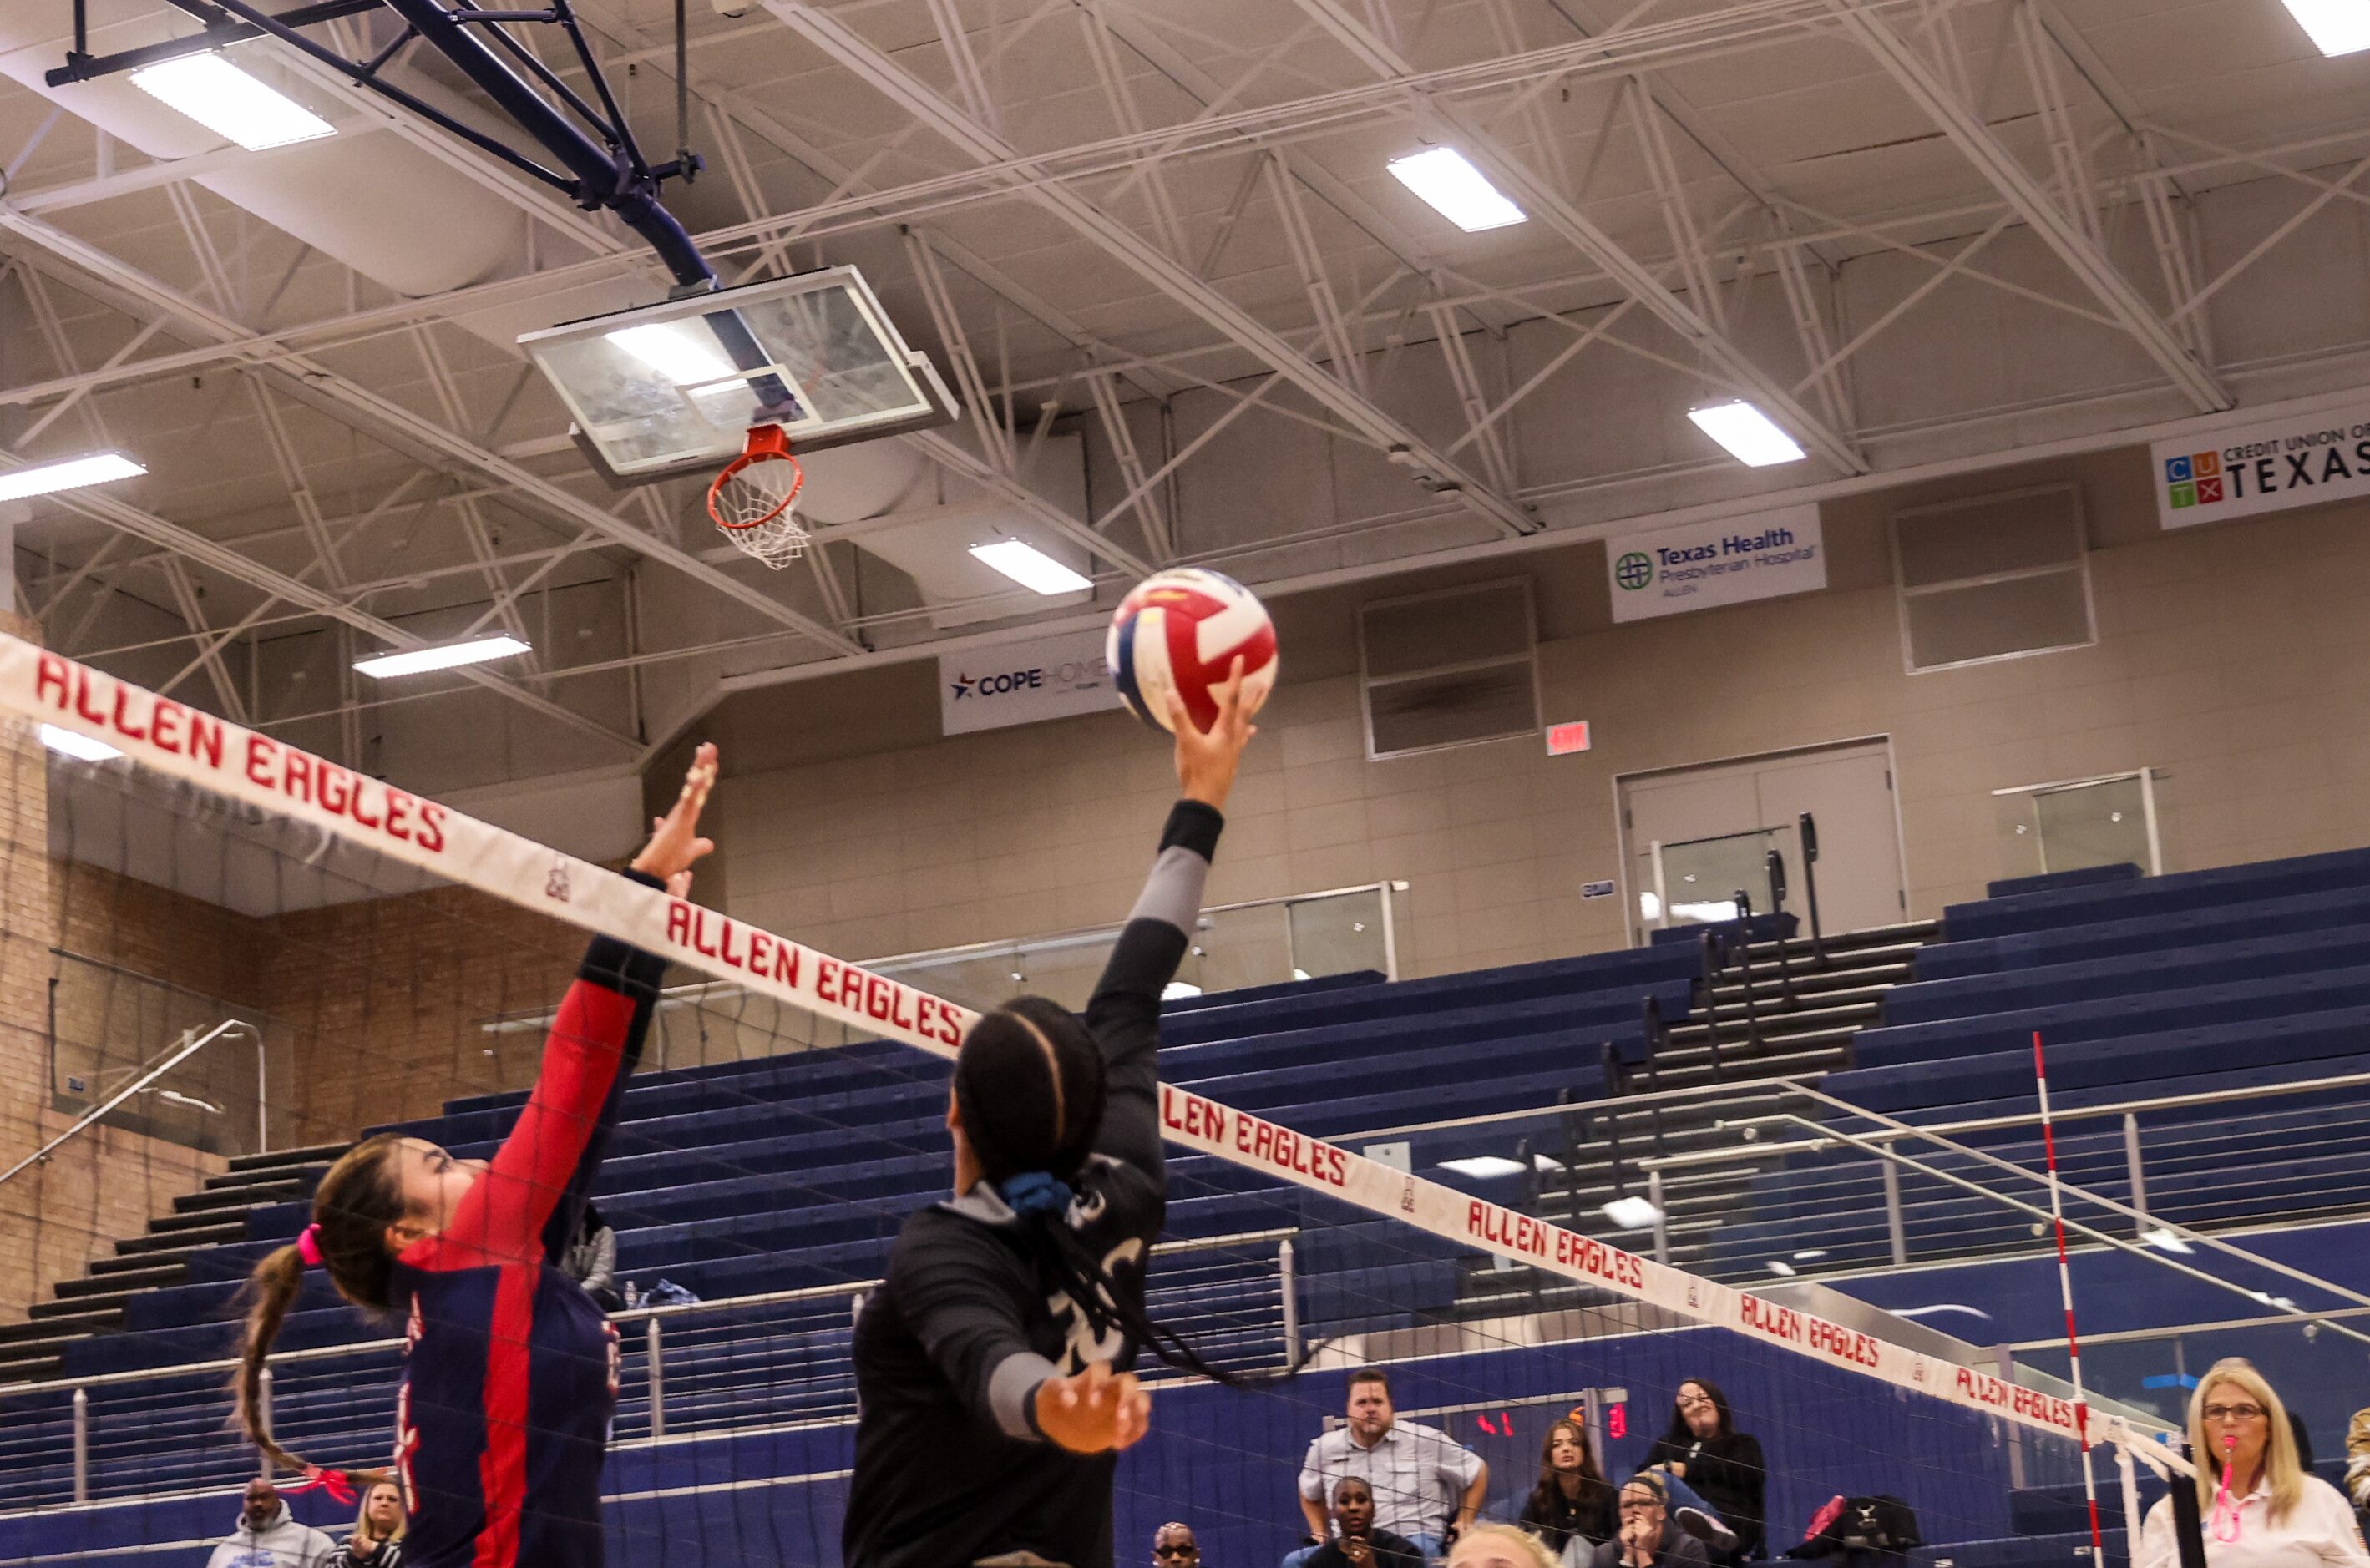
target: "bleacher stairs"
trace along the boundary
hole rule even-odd
[[[38,1380],[60,1374],[68,1344],[124,1327],[127,1304],[138,1293],[187,1283],[190,1258],[200,1250],[246,1241],[250,1216],[268,1207],[307,1196],[320,1175],[349,1145],[336,1144],[233,1157],[225,1173],[208,1179],[199,1192],[176,1196],[172,1213],[150,1219],[144,1235],[114,1241],[112,1256],[93,1261],[81,1278],[58,1282],[52,1301],[32,1304],[24,1323],[0,1325],[0,1385]]]
[[[1625,1072],[1624,1086],[1633,1096],[1722,1084],[1730,1091],[1645,1101],[1632,1108],[1615,1108],[1577,1127],[1539,1195],[1540,1209],[1585,1232],[1636,1249],[1640,1236],[1615,1225],[1601,1209],[1612,1198],[1647,1193],[1647,1181],[1635,1163],[1640,1157],[1734,1147],[1750,1141],[1733,1124],[1785,1109],[1789,1097],[1778,1081],[1821,1076],[1851,1065],[1855,1039],[1883,1023],[1885,996],[1911,980],[1916,955],[1939,933],[1939,922],[1925,921],[1812,939],[1800,935],[1721,948],[1723,961],[1697,987],[1694,1006],[1651,1042],[1645,1060]],[[1685,1269],[1701,1266],[1712,1231],[1741,1212],[1755,1166],[1741,1162],[1666,1173],[1662,1186],[1671,1263]]]

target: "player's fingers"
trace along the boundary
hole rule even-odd
[[[1198,727],[1193,725],[1188,706],[1180,695],[1172,688],[1164,693],[1164,707],[1173,732],[1181,737],[1198,733]]]
[[[677,873],[668,878],[666,886],[670,894],[678,898],[687,898],[693,880],[693,873],[687,870]]]

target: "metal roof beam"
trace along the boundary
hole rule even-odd
[[[800,0],[765,0],[768,11],[875,90],[915,115],[975,166],[1007,166],[1004,177],[1015,191],[1032,200],[1179,304],[1276,369],[1299,390],[1442,490],[1453,490],[1461,501],[1512,536],[1536,532],[1541,525],[1522,505],[1490,490],[1399,420],[1304,356],[1278,333],[1193,275],[1189,268],[1112,218],[1089,198],[1038,171],[1018,148],[958,109],[833,15]]]
[[[708,565],[673,542],[659,538],[486,448],[300,355],[278,361],[265,368],[287,395],[361,428],[438,468],[458,464],[497,481],[515,498],[681,571],[705,587],[841,654],[862,651],[854,639]],[[93,246],[38,219],[0,207],[0,233],[17,235],[53,259],[133,297],[152,311],[171,318],[175,332],[227,345],[245,338],[247,329]]]
[[[2079,223],[2052,199],[1983,122],[1936,74],[1932,67],[1885,22],[1847,0],[1829,0],[1830,8],[1842,25],[2004,198],[2019,217],[2097,299],[2201,413],[2233,408],[2235,399],[2131,282],[2091,241]]]
[[[1648,266],[1628,254],[1545,178],[1509,154],[1466,107],[1413,88],[1420,73],[1340,0],[1296,0],[1344,49],[1381,78],[1410,84],[1409,105],[1421,118],[1431,120],[1515,201],[1607,272],[1622,289],[1696,349],[1726,381],[1812,450],[1847,474],[1868,473],[1868,462],[1853,443],[1828,425],[1714,326],[1708,295],[1700,310],[1668,289]]]
[[[427,646],[427,640],[313,585],[286,575],[94,487],[52,495],[49,502],[146,542],[226,578],[245,583],[280,600],[365,632],[397,649]],[[524,689],[480,667],[459,667],[451,672],[577,730],[637,751],[640,741],[549,699]],[[203,647],[203,629],[192,626],[192,636]]]

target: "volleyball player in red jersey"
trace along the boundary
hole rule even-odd
[[[409,1511],[406,1568],[597,1568],[604,1562],[599,1480],[616,1398],[616,1334],[604,1313],[557,1265],[578,1225],[650,1019],[666,961],[606,936],[594,938],[550,1028],[538,1079],[519,1120],[490,1162],[457,1160],[427,1140],[384,1133],[355,1145],[327,1172],[315,1195],[312,1221],[295,1244],[277,1249],[257,1265],[235,1394],[240,1425],[272,1461],[314,1475],[318,1471],[272,1441],[260,1413],[259,1377],[270,1345],[310,1266],[323,1266],[343,1298],[369,1310],[405,1313],[408,1324],[396,1471]],[[700,746],[675,803],[627,875],[683,897],[696,862],[714,848],[696,830],[718,769],[715,747]]]

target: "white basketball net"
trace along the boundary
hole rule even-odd
[[[710,498],[711,511],[720,532],[744,553],[775,569],[784,568],[801,555],[811,537],[785,502],[796,491],[802,475],[795,461],[754,461],[721,483]]]

